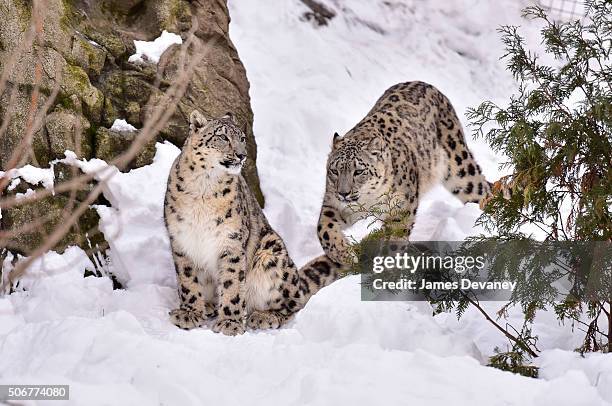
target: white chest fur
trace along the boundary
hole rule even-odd
[[[205,271],[215,279],[218,272],[217,260],[224,247],[227,234],[227,227],[223,224],[217,224],[217,220],[218,216],[214,209],[202,199],[199,201],[187,202],[178,209],[178,214],[182,217],[182,221],[174,223],[171,227],[171,231],[177,245],[196,265],[200,269]]]

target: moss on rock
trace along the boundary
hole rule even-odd
[[[96,77],[100,75],[104,66],[106,59],[106,50],[101,46],[95,45],[79,35],[75,35],[71,51],[74,62],[85,70],[89,76]]]
[[[83,103],[84,115],[94,122],[98,122],[100,119],[104,102],[104,96],[101,91],[91,84],[90,80],[86,72],[79,66],[67,64],[64,69],[64,87],[66,95],[77,95]]]
[[[96,150],[95,156],[106,161],[110,161],[127,150],[132,143],[136,140],[140,133],[138,131],[130,132],[121,132],[111,131],[111,129],[100,127],[95,134]],[[146,143],[142,149],[130,163],[128,168],[133,168],[143,166],[152,163],[156,151],[155,146],[157,139],[153,139]]]
[[[192,15],[189,3],[184,0],[166,0],[164,1],[160,1],[157,10],[161,28],[173,32],[179,32],[188,30],[190,26]]]

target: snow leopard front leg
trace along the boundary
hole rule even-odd
[[[211,318],[216,316],[216,311],[213,305],[205,302],[204,289],[203,283],[208,282],[199,280],[197,269],[193,263],[184,253],[180,252],[171,237],[171,245],[177,278],[178,295],[181,303],[179,308],[173,310],[169,313],[171,322],[180,328],[185,329],[190,329],[200,327],[207,318]]]
[[[391,189],[396,191],[389,196],[388,210],[383,217],[384,227],[387,235],[390,235],[392,239],[408,240],[414,226],[418,205],[419,191],[419,187],[416,176],[409,176],[409,183],[399,182],[396,178]]]
[[[246,305],[244,292],[246,273],[246,261],[245,248],[246,234],[247,230],[230,234],[229,239],[230,243],[226,247],[221,254],[218,259],[219,278],[217,286],[218,306],[218,318],[212,328],[214,332],[221,333],[231,336],[243,334],[245,332],[244,321],[244,317]]]
[[[351,263],[352,259],[349,249],[349,243],[342,231],[352,225],[342,214],[340,210],[327,203],[324,201],[320,214],[317,232],[321,245],[327,256],[333,261],[338,264],[346,264]]]

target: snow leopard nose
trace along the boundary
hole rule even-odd
[[[348,198],[347,197],[350,193],[349,191],[339,191],[338,194],[344,199]]]
[[[241,162],[245,160],[246,158],[246,154],[240,153],[236,153],[236,156]]]

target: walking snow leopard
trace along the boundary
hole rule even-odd
[[[240,172],[247,155],[245,135],[238,127],[231,115],[207,121],[197,110],[190,115],[190,133],[170,172],[164,206],[164,217],[170,240],[177,278],[180,307],[170,312],[171,321],[179,327],[189,329],[202,326],[207,318],[216,318],[211,329],[227,335],[243,334],[246,326],[253,329],[278,328],[303,306],[311,295],[337,278],[338,266],[324,256],[317,258],[298,270],[289,256],[283,240],[270,226],[256,200]]]
[[[416,81],[397,84],[386,90],[366,116],[343,137],[334,134],[333,146],[327,162],[326,190],[318,224],[318,236],[325,253],[334,261],[347,264],[353,260],[342,231],[353,224],[363,216],[362,208],[374,208],[383,198],[393,202],[393,210],[383,214],[385,223],[395,223],[407,239],[413,226],[420,195],[439,182],[463,202],[481,202],[490,192],[490,186],[466,144],[461,124],[449,100],[436,88],[426,83]]]

